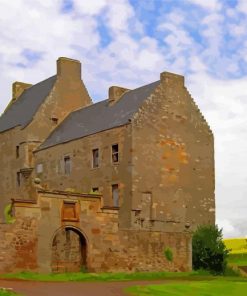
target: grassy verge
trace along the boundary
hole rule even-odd
[[[216,279],[214,282],[210,281],[188,282],[184,283],[182,282],[160,285],[139,286],[127,288],[125,291],[131,295],[146,296],[160,296],[164,295],[169,296],[182,296],[187,295],[194,296],[198,295],[203,296],[216,296],[221,295],[228,296],[234,296],[245,295],[247,290],[247,282],[238,281],[224,280]]]
[[[247,266],[247,253],[241,253],[239,254],[230,254],[227,260],[228,262],[228,264],[233,264],[239,266]]]
[[[19,294],[17,294],[11,291],[5,290],[0,288],[0,296],[22,296]]]
[[[159,280],[163,279],[174,280],[195,280],[214,279],[215,277],[204,271],[195,271],[191,272],[146,272],[124,273],[73,273],[51,274],[43,274],[28,272],[13,273],[9,274],[4,274],[0,275],[0,278],[9,279],[16,279],[38,281],[120,281],[143,280]]]
[[[206,271],[194,271],[192,272],[146,272],[124,273],[72,273],[50,274],[44,274],[28,272],[13,273],[9,274],[4,274],[0,275],[0,278],[9,279],[16,279],[38,281],[122,281],[145,280],[191,280],[195,281],[206,280],[213,280],[217,278]],[[233,276],[227,277],[232,279],[236,278],[236,274],[227,274]],[[218,278],[226,278],[225,276],[217,277]],[[247,278],[242,280],[247,282]]]

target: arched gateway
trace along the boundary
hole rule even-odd
[[[51,266],[52,272],[78,272],[86,269],[87,245],[86,239],[84,235],[76,228],[69,226],[59,229],[55,234],[52,243],[52,251]]]

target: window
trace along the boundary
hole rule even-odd
[[[92,192],[99,192],[99,188],[97,187],[93,187],[92,190]]]
[[[19,158],[19,146],[16,146],[16,158]]]
[[[64,171],[65,175],[70,175],[71,171],[71,161],[70,156],[65,156],[64,159]]]
[[[112,190],[113,206],[115,207],[119,207],[119,197],[118,184],[114,184],[113,186],[112,184]]]
[[[17,186],[20,187],[21,183],[21,173],[19,172],[17,172],[16,177],[17,182]]]
[[[44,172],[43,171],[43,164],[41,163],[39,164],[37,164],[36,169],[37,174]]]
[[[99,167],[99,149],[93,149],[92,152],[92,158],[93,156],[92,163],[92,167],[95,168]]]
[[[113,146],[112,144],[112,163],[118,163],[119,159],[119,155],[118,144],[114,144]]]

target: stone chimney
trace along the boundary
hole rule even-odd
[[[73,79],[77,78],[81,79],[81,65],[80,61],[64,57],[60,57],[57,61],[57,75],[58,77],[67,78],[73,78]]]
[[[117,86],[111,86],[109,89],[109,97],[108,101],[110,106],[117,102],[121,97],[123,94],[130,90],[130,89],[125,88]]]
[[[184,86],[184,76],[168,72],[162,72],[160,75],[160,79],[162,83],[180,86]]]
[[[23,92],[23,91],[32,86],[32,84],[22,83],[24,82],[17,82],[19,81],[12,83],[12,99],[11,103],[12,103],[18,99]]]

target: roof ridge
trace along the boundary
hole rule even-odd
[[[159,84],[160,80],[151,83],[126,92],[117,103],[109,107],[106,103],[108,99],[100,101],[82,108],[76,110],[70,113],[50,134],[37,149],[36,151],[42,150],[60,144],[81,138],[103,131],[107,130],[127,124],[129,124],[129,120],[142,104],[150,95]]]
[[[55,75],[48,77],[48,78],[41,81],[35,84],[34,84],[23,91],[21,95],[19,97],[14,103],[18,101],[24,93],[30,90],[34,87],[40,85],[42,83],[43,83],[52,78],[54,78],[58,75],[55,74]]]

